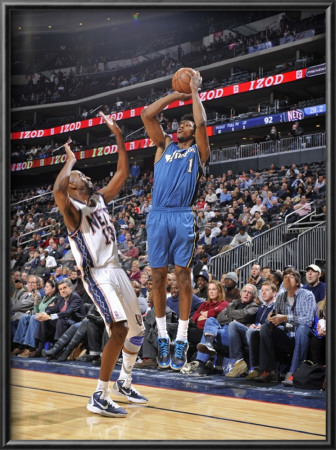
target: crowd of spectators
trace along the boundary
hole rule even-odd
[[[222,344],[224,355],[229,356],[229,326],[230,321],[238,317],[233,310],[241,309],[242,293],[255,285],[258,293],[248,300],[255,301],[254,314],[263,303],[263,283],[268,280],[277,296],[283,291],[282,278],[283,267],[261,268],[257,264],[252,267],[247,287],[240,290],[238,284],[239,272],[232,271],[221,275],[220,280],[216,280],[211,271],[210,257],[251,239],[285,218],[291,211],[306,214],[315,209],[315,220],[324,220],[326,211],[325,198],[326,182],[322,166],[305,164],[301,167],[293,166],[276,168],[273,164],[268,170],[261,173],[252,171],[235,174],[230,170],[217,177],[210,175],[201,177],[197,199],[193,206],[199,235],[193,261],[194,307],[190,317],[188,362],[196,359],[200,366],[194,376],[216,372],[211,359],[202,357],[197,344],[210,341],[204,338],[204,326],[210,318],[214,321],[218,313],[219,321],[226,310],[231,320],[219,323],[223,334]],[[104,327],[83,287],[80,272],[74,261],[63,220],[52,198],[52,186],[44,186],[12,194],[11,237],[11,305],[12,353],[21,357],[38,357],[44,355],[52,360],[57,348],[60,360],[66,361],[81,342],[82,359],[99,365],[101,349],[105,342]],[[137,368],[155,368],[156,333],[151,290],[151,271],[147,259],[146,216],[150,210],[153,173],[142,172],[135,162],[114,208],[110,213],[116,230],[121,264],[132,282],[143,307],[142,311],[146,326],[146,341]],[[173,268],[167,281],[167,295],[169,299],[167,313],[170,334],[173,340],[178,316],[178,289]],[[305,287],[313,292],[316,299],[315,305],[324,298],[323,284],[319,284],[322,271],[313,264],[312,275],[307,268]],[[276,381],[267,366],[256,369],[256,363],[251,370],[257,377],[266,376],[260,381]],[[71,317],[66,315],[68,326],[72,325],[71,331],[67,331],[59,302],[64,305],[64,300],[72,304]],[[43,307],[58,322],[37,325]],[[68,332],[53,353],[43,349],[47,342],[57,342],[64,332]],[[244,374],[247,370],[247,365],[240,363],[234,366],[233,374]],[[94,183],[96,190],[109,181],[107,177]],[[317,322],[311,332],[318,337]],[[254,323],[254,318],[250,317],[243,325]],[[321,360],[320,349],[314,353]],[[291,375],[294,366],[286,368]],[[28,325],[30,332],[22,332]],[[275,174],[280,184],[274,183]],[[57,285],[61,286],[57,295]],[[288,373],[285,379],[290,382]],[[55,302],[55,294],[59,300]]]
[[[52,71],[49,80],[45,75],[41,74],[35,85],[32,78],[28,77],[27,86],[13,86],[12,95],[12,108],[17,107],[67,101],[94,95],[99,93],[124,87],[172,74],[181,67],[194,67],[208,64],[248,53],[250,47],[272,41],[273,46],[280,44],[280,38],[296,34],[297,32],[314,28],[316,33],[321,33],[324,29],[324,16],[313,16],[308,19],[292,21],[285,14],[276,29],[268,28],[251,36],[245,36],[230,32],[226,35],[216,37],[215,41],[207,46],[202,45],[195,51],[185,54],[181,50],[172,55],[167,52],[164,56],[160,55],[146,63],[141,63],[125,69],[117,69],[111,73],[106,70],[106,76],[99,70],[97,61],[91,69],[91,74],[79,74],[78,64],[66,74],[61,68]],[[205,85],[216,85],[222,81],[214,79],[208,81]],[[163,48],[167,48],[167,42],[162,42]]]
[[[246,242],[283,220],[290,214],[293,221],[314,211],[319,220],[325,219],[326,209],[325,195],[326,189],[325,169],[323,164],[310,165],[306,164],[299,167],[294,164],[287,168],[283,166],[277,169],[273,163],[269,170],[259,172],[252,169],[235,175],[230,169],[221,176],[203,175],[200,179],[197,200],[193,206],[199,234],[198,244],[202,245],[210,256],[217,254],[224,248]],[[49,245],[49,238],[57,239],[67,238],[63,222],[52,197],[52,185],[21,192],[12,191],[11,235],[12,258],[11,268],[22,268],[29,258],[29,252],[45,250]],[[133,239],[137,235],[136,245],[145,242],[145,219],[151,207],[151,193],[153,182],[153,172],[140,172],[139,164],[135,161],[131,167],[131,172],[119,195],[120,201],[116,202],[111,214],[118,234],[118,240],[123,246],[121,251],[131,252],[127,245],[127,237]],[[108,177],[94,182],[95,188],[99,189],[108,182]],[[145,247],[140,249],[139,256],[146,260]],[[128,255],[123,255],[123,260],[126,264]]]

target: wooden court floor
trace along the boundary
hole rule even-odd
[[[133,441],[156,441],[187,440],[194,441],[265,441],[269,440],[286,441],[324,441],[326,437],[326,414],[324,410],[302,407],[277,404],[251,400],[148,386],[135,386],[151,401],[146,405],[138,405],[130,404],[121,397],[110,396],[128,411],[127,419],[105,418],[87,411],[86,404],[96,386],[96,379],[11,368],[11,417],[10,421],[11,441],[29,440],[58,441],[66,440],[105,441],[129,440]]]

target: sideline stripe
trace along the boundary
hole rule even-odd
[[[174,410],[153,406],[146,404],[136,405],[157,410],[165,411],[169,412],[189,415],[194,416],[202,417],[206,419],[212,419],[243,424],[245,425],[258,426],[264,428],[294,432],[300,433],[309,436],[327,437],[323,434],[315,433],[298,430],[270,425],[256,423],[233,419],[224,418],[215,416],[211,416],[197,413],[182,411]],[[11,384],[11,386],[26,389],[39,391],[52,393],[57,394],[74,396],[88,399],[89,397],[83,395],[51,390],[32,387],[23,386],[21,385]],[[118,403],[121,403],[129,405],[131,403],[119,400],[118,398]]]

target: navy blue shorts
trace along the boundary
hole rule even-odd
[[[189,206],[181,208],[156,208],[151,210],[147,217],[146,223],[148,247],[148,258],[150,267],[155,268],[167,267],[169,265],[178,265],[182,267],[189,267],[191,263],[197,237],[196,229],[195,217]]]

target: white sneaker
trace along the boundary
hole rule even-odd
[[[87,409],[91,412],[104,416],[109,417],[127,417],[127,412],[121,407],[116,403],[112,401],[109,395],[109,390],[98,390],[94,392],[87,405]]]
[[[119,379],[114,383],[113,388],[112,390],[114,394],[125,397],[130,401],[134,403],[147,403],[148,399],[138,392],[131,384],[131,380],[123,380]]]

